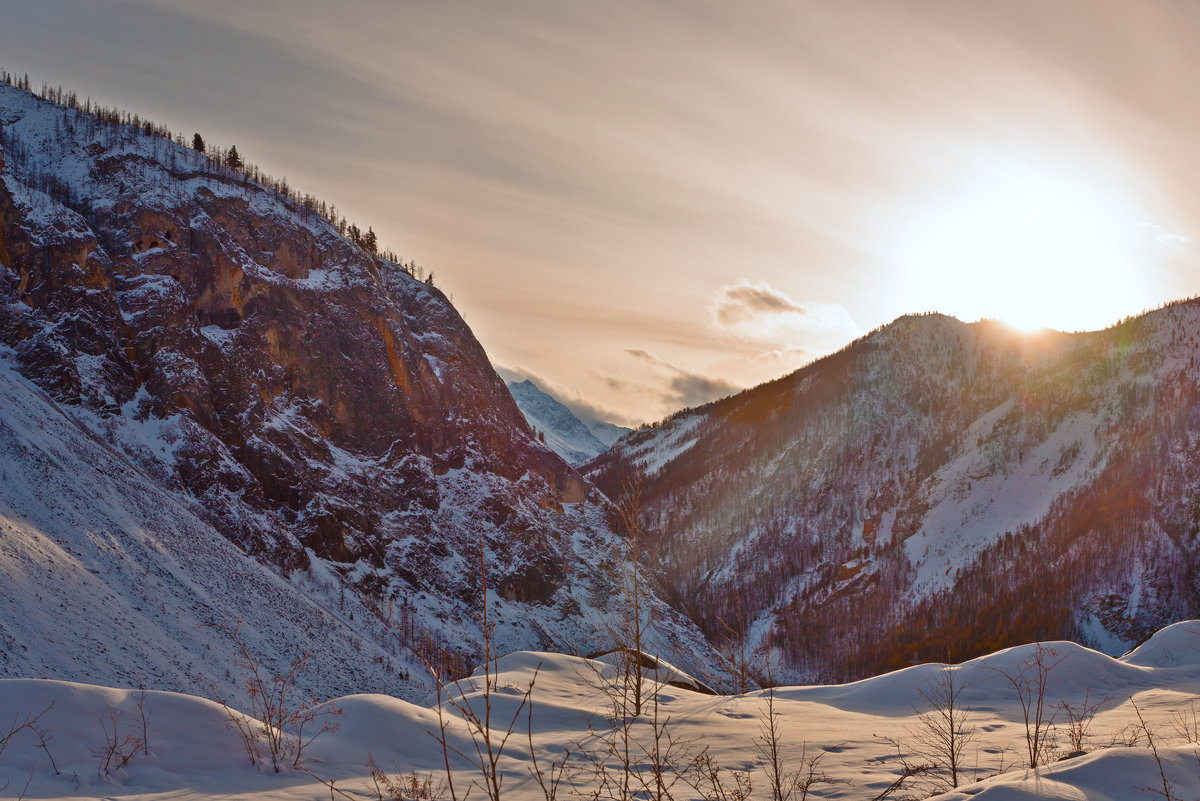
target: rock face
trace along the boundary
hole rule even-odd
[[[659,537],[674,600],[717,638],[741,628],[760,655],[776,655],[776,678],[848,680],[920,660],[955,661],[1028,640],[1074,639],[1117,654],[1162,625],[1200,612],[1200,302],[1188,300],[1096,333],[1023,335],[993,323],[965,324],[939,314],[904,318],[791,375],[630,434],[586,469],[601,488],[615,488],[631,468],[645,472],[643,507]]]
[[[478,607],[480,549],[498,593],[501,646],[583,649],[602,640],[602,608],[591,601],[619,547],[587,482],[536,439],[470,330],[441,292],[345,239],[328,220],[199,154],[135,127],[106,123],[0,84],[0,132],[4,140],[0,189],[0,341],[19,370],[61,403],[113,426],[155,430],[148,448],[131,448],[127,438],[112,436],[111,446],[190,502],[204,518],[247,553],[283,572],[326,570],[383,615],[396,616],[396,636],[429,659],[471,658],[473,609]],[[684,652],[705,648],[696,633],[664,624],[664,637],[678,637]]]

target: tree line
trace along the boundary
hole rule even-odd
[[[433,286],[433,271],[427,271],[413,260],[403,261],[394,250],[381,247],[376,234],[370,226],[365,230],[345,217],[335,205],[308,193],[302,193],[289,184],[286,177],[275,177],[244,158],[235,145],[225,148],[207,141],[200,132],[193,132],[190,140],[181,132],[173,132],[166,126],[121,108],[104,106],[63,87],[44,84],[35,93],[27,73],[20,76],[0,68],[0,81],[27,92],[40,99],[89,116],[102,123],[123,128],[130,132],[158,138],[182,147],[189,147],[203,158],[201,164],[208,173],[224,178],[243,181],[279,195],[292,204],[305,216],[314,213],[329,222],[340,234],[368,253],[395,264],[412,277]],[[68,188],[38,185],[33,188],[52,190],[50,195],[60,201],[70,193]],[[0,142],[5,141],[0,127]],[[9,143],[11,147],[19,147],[19,143]]]

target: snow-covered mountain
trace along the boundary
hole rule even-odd
[[[619,601],[624,545],[608,526],[606,502],[576,471],[537,441],[468,327],[441,292],[343,236],[312,201],[265,189],[247,176],[130,120],[103,119],[0,83],[0,456],[0,673],[129,684],[140,670],[151,687],[192,690],[197,672],[221,682],[234,653],[229,638],[196,624],[245,622],[255,641],[284,661],[301,650],[320,651],[319,689],[325,694],[371,689],[418,694],[423,660],[461,671],[478,659],[482,559],[499,647],[587,652],[612,644],[607,627]],[[654,638],[675,661],[698,670],[709,647],[691,624],[659,603]]]
[[[577,465],[594,458],[606,450],[618,439],[631,430],[603,421],[592,421],[589,426],[567,407],[551,395],[543,391],[530,379],[519,381],[510,381],[507,386],[526,420],[538,433],[543,442],[570,464]]]
[[[856,677],[921,659],[962,659],[1005,645],[1041,638],[1072,638],[1117,654],[1164,623],[1195,615],[1200,607],[1200,300],[1175,304],[1099,332],[1022,334],[988,321],[969,325],[941,315],[904,317],[832,355],[779,380],[676,416],[626,438],[586,468],[600,486],[616,492],[631,469],[645,473],[641,507],[660,538],[661,555],[676,599],[716,639],[743,631],[752,649],[778,657],[777,677]]]

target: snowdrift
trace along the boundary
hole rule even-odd
[[[969,745],[962,785],[941,799],[1133,799],[1160,785],[1159,764],[1136,725],[1135,703],[1154,734],[1163,771],[1181,798],[1200,792],[1194,755],[1200,746],[1185,741],[1172,724],[1189,716],[1200,689],[1200,627],[1189,621],[1164,629],[1129,655],[1115,659],[1071,643],[1042,643],[1040,655],[1056,662],[1046,681],[1046,704],[1079,703],[1084,692],[1107,697],[1086,737],[1086,754],[1031,770],[1019,764],[1025,741],[1021,709],[1005,674],[1019,676],[1040,653],[1037,644],[1012,648],[957,666],[921,665],[850,684],[766,689],[741,696],[709,696],[684,687],[655,683],[659,721],[667,720],[673,737],[697,753],[705,749],[725,771],[745,771],[756,784],[754,799],[767,787],[756,745],[772,695],[789,763],[797,766],[800,753],[821,754],[820,770],[836,782],[814,785],[810,798],[872,798],[893,782],[899,772],[898,754],[915,761],[923,757],[913,733],[927,705],[921,694],[942,671],[954,671],[975,737]],[[443,757],[436,695],[421,706],[382,694],[351,695],[328,702],[339,728],[306,746],[303,771],[286,765],[279,774],[251,765],[224,706],[190,695],[109,688],[68,682],[15,679],[0,682],[0,729],[38,712],[46,748],[32,729],[17,732],[0,757],[0,783],[38,798],[327,798],[330,783],[355,798],[373,798],[369,763],[393,774],[443,777]],[[568,747],[577,756],[595,746],[606,724],[611,697],[604,692],[617,675],[614,658],[592,659],[547,653],[517,652],[445,689],[440,710],[459,794],[478,776],[461,754],[473,754],[470,728],[459,711],[464,708],[484,710],[487,675],[491,675],[492,718],[502,729],[514,720],[514,733],[500,762],[507,795],[522,800],[542,797],[531,776],[530,743],[543,770]],[[140,736],[143,711],[148,754],[138,750],[125,767],[102,774],[98,753],[115,719],[119,737]],[[631,729],[636,739],[647,736],[650,712]],[[664,677],[686,684],[687,674],[664,666]],[[590,775],[577,763],[576,783],[585,788]],[[1061,755],[1064,744],[1061,726],[1053,731]],[[924,794],[932,784],[907,788]]]

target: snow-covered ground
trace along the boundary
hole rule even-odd
[[[960,705],[969,709],[962,730],[974,732],[963,752],[960,788],[941,797],[949,799],[1130,799],[1162,797],[1163,779],[1135,712],[1135,703],[1152,734],[1173,798],[1195,798],[1200,790],[1195,726],[1185,733],[1200,686],[1200,626],[1191,621],[1166,628],[1134,652],[1117,660],[1070,643],[1049,643],[1046,706],[1109,697],[1095,717],[1081,755],[1032,770],[1020,766],[1026,750],[1022,712],[1013,688],[1002,674],[1017,675],[1036,653],[1036,645],[1016,647],[954,667],[922,665],[846,685],[778,688],[774,698],[788,771],[804,767],[799,754],[820,755],[816,771],[833,781],[812,786],[811,798],[874,799],[899,777],[898,748],[911,765],[930,760],[917,745],[918,714],[928,708],[920,692],[949,670],[962,690]],[[341,711],[338,730],[317,739],[305,750],[307,772],[288,767],[278,774],[251,766],[225,709],[209,700],[180,694],[123,690],[63,682],[14,679],[0,681],[0,736],[30,713],[44,712],[38,722],[46,747],[31,728],[16,733],[0,756],[0,784],[9,783],[3,794],[33,798],[310,799],[335,798],[377,798],[368,761],[391,774],[433,774],[435,789],[444,775],[435,697],[422,706],[383,695],[353,695],[331,702]],[[494,679],[492,718],[507,726],[536,672],[531,716],[522,712],[502,758],[503,795],[517,799],[543,798],[531,771],[530,741],[544,772],[570,748],[568,779],[559,786],[559,798],[587,798],[598,779],[586,756],[597,753],[605,730],[607,699],[595,677],[613,669],[602,662],[553,654],[520,652],[501,658]],[[735,771],[744,771],[754,784],[750,798],[770,798],[759,749],[768,701],[767,690],[740,696],[710,696],[664,684],[659,691],[659,720],[665,722],[680,759],[708,750],[728,787]],[[450,752],[474,753],[468,729],[454,703],[483,711],[479,672],[444,703]],[[124,768],[102,775],[97,754],[117,712],[118,739],[143,736],[139,703],[147,718],[147,754],[139,749]],[[452,756],[457,797],[486,795],[465,759]],[[917,776],[890,797],[923,797],[931,789],[930,778]],[[630,729],[637,748],[650,746],[649,711]],[[1066,750],[1065,716],[1059,710],[1050,736],[1060,754]],[[671,794],[676,799],[704,798],[699,791],[679,783]]]

